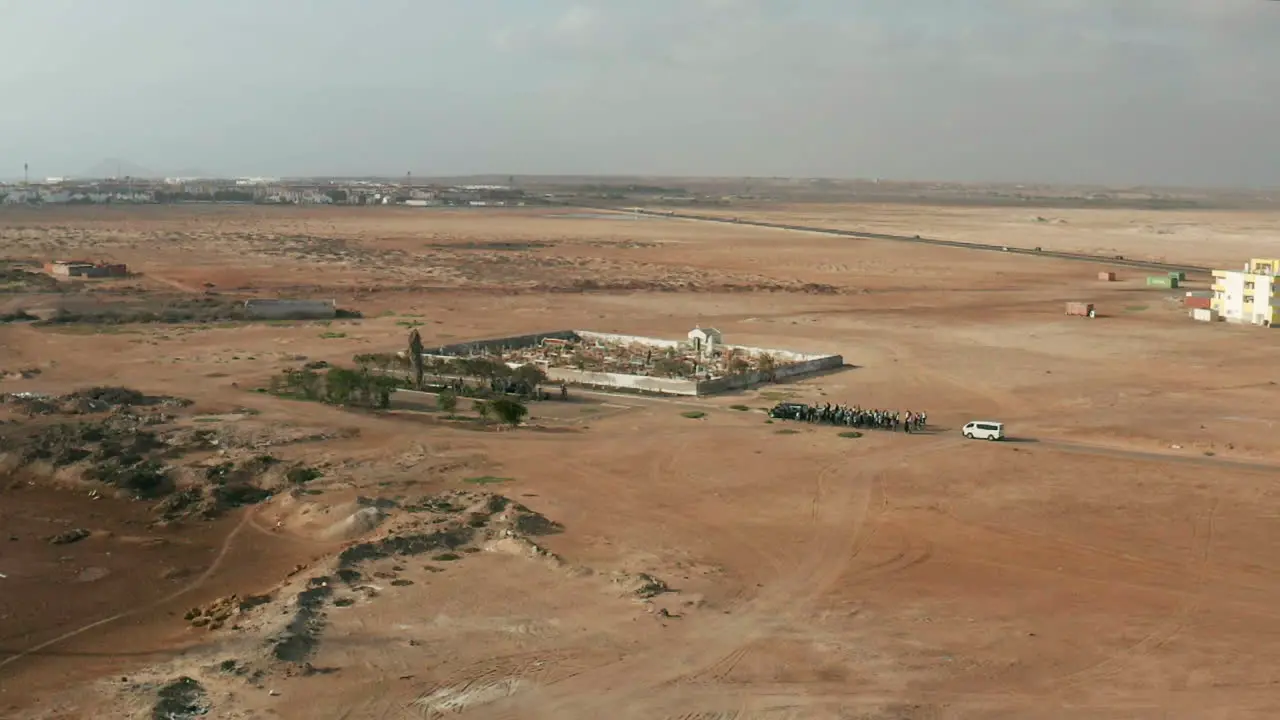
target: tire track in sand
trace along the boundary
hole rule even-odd
[[[0,668],[4,667],[90,631],[130,616],[149,611],[165,604],[200,587],[219,570],[236,538],[250,523],[256,508],[252,507],[247,509],[239,524],[228,533],[209,568],[189,584],[145,606],[136,608],[89,623],[50,640],[46,641],[0,661]]]
[[[848,574],[849,566],[882,528],[878,519],[888,510],[888,496],[885,491],[884,474],[900,460],[896,454],[862,469],[870,476],[854,532],[842,539],[837,531],[823,535],[819,547],[811,552],[812,557],[830,559],[814,565],[801,576],[775,585],[779,590],[761,605],[748,607],[756,616],[744,618],[754,626],[738,636],[739,646],[701,671],[678,679],[667,685],[712,684],[723,682],[748,653],[751,645],[770,634],[770,629],[780,623],[804,621],[815,603],[838,582],[854,583],[868,579],[888,576],[928,560],[932,553],[931,544],[917,545],[904,538],[902,548],[891,558]],[[827,466],[820,475],[816,492],[820,492],[846,462],[842,460]],[[914,457],[943,450],[956,443],[942,441],[915,453]],[[808,591],[790,597],[784,590],[789,587],[801,587]],[[880,451],[887,454],[897,449],[892,447]]]
[[[553,717],[590,717],[625,707],[648,718],[671,714],[683,691],[704,676],[714,683],[725,676],[746,656],[752,644],[768,634],[778,621],[803,621],[808,609],[846,573],[849,566],[874,534],[875,522],[888,503],[883,487],[883,474],[893,465],[903,462],[901,448],[896,444],[854,459],[841,458],[822,468],[824,490],[832,478],[847,474],[846,481],[835,484],[821,506],[823,511],[810,525],[811,541],[804,546],[795,570],[781,577],[730,615],[709,618],[706,624],[692,628],[684,638],[671,638],[676,647],[657,647],[557,686],[552,694],[544,694],[541,710]],[[938,442],[913,450],[912,457],[951,448],[955,442]],[[725,689],[726,705],[734,705],[735,693]],[[504,708],[509,712],[501,717],[518,717],[514,708]],[[618,688],[611,693],[601,688]]]
[[[645,700],[641,697],[660,687],[669,689],[712,667],[730,668],[746,654],[747,647],[760,633],[752,627],[759,617],[784,604],[798,585],[823,565],[841,560],[828,552],[833,533],[821,533],[819,524],[810,522],[810,531],[821,546],[806,553],[806,560],[792,577],[773,583],[763,592],[745,600],[729,615],[716,616],[709,624],[693,628],[690,635],[676,641],[678,648],[661,647],[646,651],[577,678],[578,682],[569,683],[542,693],[542,711],[551,717],[600,717],[621,707],[636,709]],[[852,515],[851,521],[840,526],[854,528],[848,535],[855,543],[865,529],[864,519],[871,504],[870,487],[856,488],[849,482],[836,494],[843,510]],[[503,707],[499,718],[526,717],[527,708]],[[819,474],[829,474],[848,463],[843,458],[822,468]],[[610,696],[600,688],[618,688]],[[860,502],[854,502],[858,495],[862,496]]]
[[[1135,643],[1095,664],[1056,678],[1051,683],[1056,694],[1078,687],[1085,683],[1094,683],[1114,677],[1122,672],[1126,665],[1151,653],[1171,641],[1187,627],[1193,614],[1199,610],[1209,585],[1209,566],[1211,562],[1216,516],[1220,503],[1220,497],[1215,496],[1207,509],[1192,528],[1196,546],[1195,554],[1197,581],[1197,590],[1189,595],[1169,617],[1152,631]]]

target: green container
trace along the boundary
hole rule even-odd
[[[1186,277],[1185,272],[1180,271],[1176,272],[1171,272],[1168,274],[1169,278],[1179,281],[1185,281]]]
[[[1169,287],[1174,289],[1179,288],[1180,283],[1178,278],[1169,278]]]
[[[1169,288],[1176,287],[1176,280],[1170,277],[1164,276],[1150,276],[1146,278],[1146,285],[1150,287],[1154,287]]]

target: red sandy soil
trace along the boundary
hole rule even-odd
[[[0,566],[1,649],[0,699],[5,718],[147,717],[149,701],[131,682],[191,675],[209,687],[213,718],[478,718],[1275,718],[1280,712],[1277,512],[1276,364],[1268,330],[1190,322],[1173,292],[1142,288],[1142,271],[1118,268],[1119,282],[1096,282],[1099,265],[679,221],[576,219],[540,212],[213,208],[62,209],[0,215],[0,245],[10,257],[85,254],[127,262],[145,275],[125,281],[150,298],[204,288],[333,297],[365,318],[321,323],[123,327],[102,331],[0,325],[0,369],[40,368],[37,377],[0,381],[0,391],[60,391],[106,383],[191,398],[208,414],[245,406],[261,413],[218,425],[332,429],[337,437],[290,447],[294,456],[327,470],[317,495],[295,503],[282,496],[214,523],[148,531],[137,507],[39,487],[4,490]],[[485,433],[407,416],[362,414],[250,392],[299,356],[348,363],[354,353],[400,350],[411,325],[427,344],[568,327],[676,338],[696,323],[721,329],[730,343],[842,354],[853,370],[708,400],[599,397],[593,406],[532,405],[534,428]],[[261,653],[266,639],[254,629],[207,631],[186,627],[181,611],[225,594],[270,592],[300,562],[319,569],[337,544],[306,519],[331,510],[336,521],[354,496],[409,497],[462,487],[479,475],[508,479],[489,487],[564,525],[565,533],[538,539],[562,564],[488,551],[445,562],[413,557],[376,566],[412,584],[380,582],[376,598],[330,609],[313,664],[328,674],[276,673],[258,687],[217,673],[217,662]],[[767,421],[761,410],[782,398],[928,411],[936,433],[841,438],[835,428]],[[971,239],[1012,237],[988,211],[899,207],[868,229]],[[1071,247],[1234,266],[1255,248],[1196,243],[1194,253],[1103,230]],[[1267,218],[1141,211],[1134,223],[1170,222],[1208,239]],[[653,574],[676,590],[641,602],[610,580],[616,572]],[[1015,442],[969,443],[957,431],[966,420],[1004,420]],[[1120,226],[1121,211],[1073,211],[1069,227]],[[345,246],[341,255],[279,250],[279,236],[322,236],[301,248]],[[54,547],[38,539],[64,526],[92,529],[94,537]],[[134,613],[25,655],[46,640],[130,610]],[[0,308],[56,306],[56,297],[3,297]],[[1065,317],[1064,302],[1095,302],[1099,319]],[[468,242],[549,243],[529,250],[468,249]],[[848,205],[803,212],[861,223]]]

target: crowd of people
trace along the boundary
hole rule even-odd
[[[879,429],[895,431],[901,430],[907,433],[922,431],[927,427],[927,413],[923,412],[874,409],[865,409],[858,406],[836,405],[829,404],[813,405],[798,403],[780,403],[768,413],[774,418],[835,425],[863,429]]]

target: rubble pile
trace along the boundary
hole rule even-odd
[[[170,396],[152,396],[129,388],[109,386],[103,386],[80,390],[64,395],[49,395],[29,392],[11,393],[0,395],[0,402],[15,405],[30,416],[51,415],[81,415],[108,412],[137,411],[143,408],[181,408],[191,406],[191,401]]]
[[[0,401],[18,406],[29,418],[6,423],[0,436],[0,459],[12,469],[27,469],[32,476],[101,484],[132,498],[157,501],[155,509],[164,521],[193,516],[210,518],[232,508],[259,503],[280,489],[301,486],[323,475],[318,469],[279,461],[270,455],[227,445],[219,428],[181,426],[170,410],[191,406],[188,400],[167,396],[154,396],[124,387],[95,387],[59,396],[17,393],[0,396]],[[181,460],[189,454],[217,450],[219,456],[212,465],[186,465]]]
[[[190,609],[183,617],[194,627],[201,627],[211,630],[221,629],[228,621],[240,615],[247,610],[270,601],[270,596],[249,596],[243,599],[238,595],[230,595],[218,599],[204,606]]]

